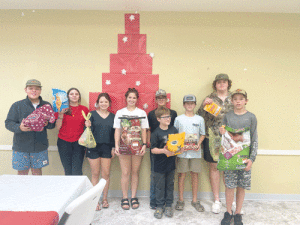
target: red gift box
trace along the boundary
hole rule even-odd
[[[147,115],[151,110],[155,109],[156,104],[155,103],[155,93],[142,93],[138,94],[140,95],[137,103],[137,107],[145,111],[146,111]]]
[[[151,93],[156,92],[159,88],[159,75],[145,75],[145,93]]]
[[[89,92],[89,111],[92,111],[96,109],[95,106],[95,104],[97,100],[98,96],[101,92]]]
[[[130,84],[128,82],[128,75],[113,74],[107,73],[103,73],[102,76],[102,92],[106,92],[108,93],[112,92],[117,93],[125,93],[128,89],[130,86]]]
[[[140,15],[138,14],[125,14],[125,34],[139,34],[140,30]]]
[[[119,74],[122,73],[122,70],[125,69],[127,74],[133,73],[134,74],[152,74],[152,59],[149,54],[110,54],[110,72]]]
[[[142,54],[146,54],[146,34],[118,34],[118,53],[131,54],[137,53]]]
[[[145,75],[139,74],[129,74],[131,75],[126,75],[127,77],[127,81],[129,85],[129,88],[134,88],[140,93],[145,92]]]

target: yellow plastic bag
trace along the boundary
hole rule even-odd
[[[185,136],[185,132],[181,132],[183,133],[173,134],[169,134],[168,136],[168,140],[166,145],[167,145],[168,150],[175,153],[175,155],[181,154],[180,150],[184,145]]]
[[[81,136],[78,141],[79,144],[88,148],[94,148],[96,147],[96,143],[91,130],[90,127],[87,127]],[[89,120],[91,116],[91,113],[88,113],[86,116],[83,110],[82,113],[82,114],[85,119],[85,120]]]

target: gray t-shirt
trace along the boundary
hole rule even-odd
[[[254,162],[257,154],[258,144],[257,125],[257,121],[256,116],[252,113],[247,111],[246,113],[242,115],[238,115],[233,112],[235,111],[231,111],[227,113],[226,113],[223,119],[223,124],[235,129],[237,129],[249,127],[250,129],[250,138],[251,142],[250,147],[250,158],[252,162]]]

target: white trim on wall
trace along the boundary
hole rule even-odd
[[[300,194],[277,194],[257,193],[246,193],[245,198],[245,200],[250,200],[275,201],[300,201]],[[211,200],[211,202],[214,198],[212,192],[198,192],[198,198],[200,199]],[[122,197],[122,191],[120,190],[109,190],[108,195],[108,197]],[[138,190],[137,193],[137,197],[149,197],[150,191],[146,190]],[[187,199],[192,199],[192,192],[190,191],[186,191],[188,192],[184,192],[184,198]],[[221,191],[220,195],[220,199],[225,200],[225,193]],[[178,192],[174,190],[174,198],[178,200]],[[131,197],[130,194],[131,193],[129,190],[129,196],[127,197]]]
[[[258,155],[273,155],[290,156],[300,156],[300,150],[269,150],[259,149],[258,151]],[[12,145],[0,145],[0,150],[12,150]],[[51,151],[57,151],[57,146],[49,146],[48,150]]]

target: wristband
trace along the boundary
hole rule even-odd
[[[145,143],[141,144],[144,146],[144,145],[147,146],[147,144]]]

